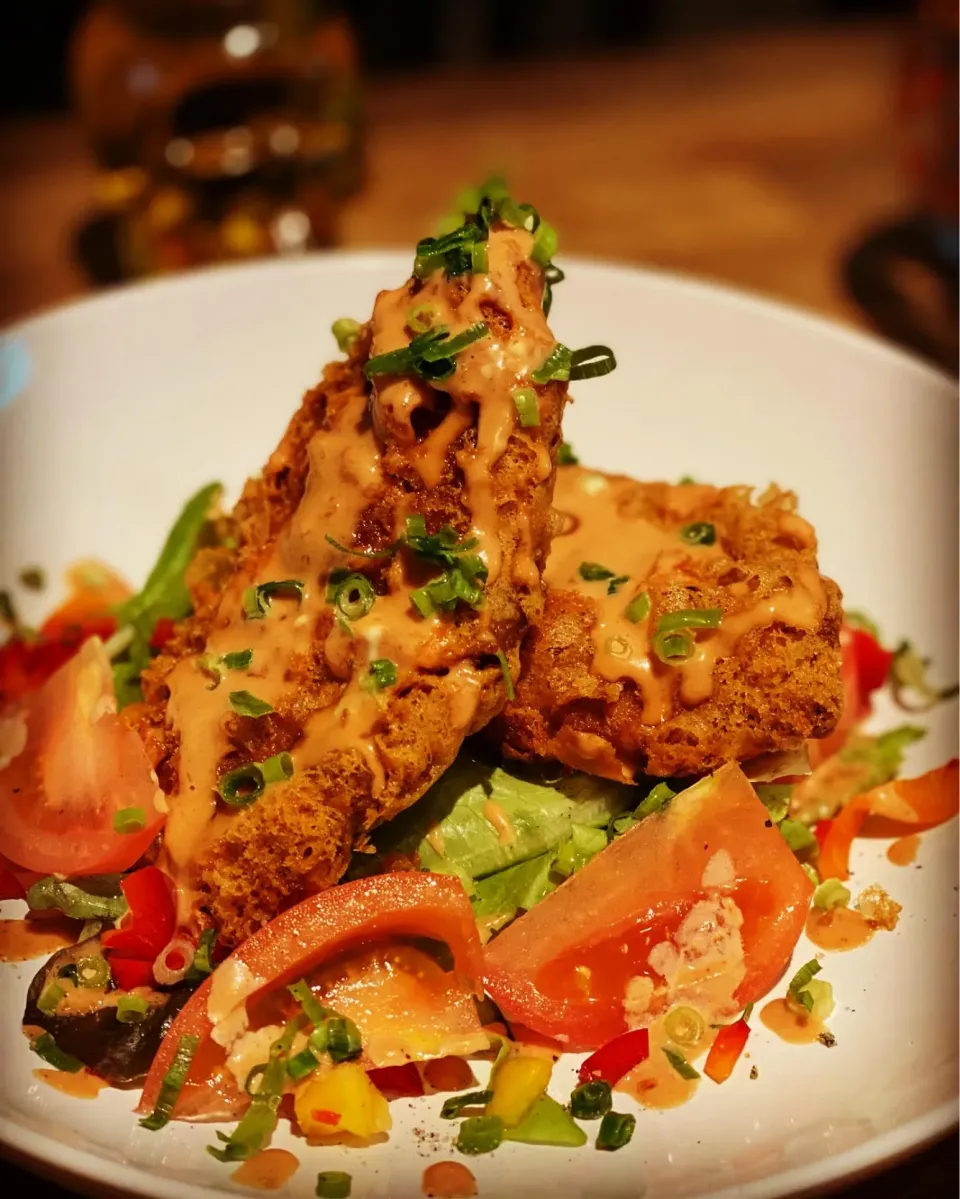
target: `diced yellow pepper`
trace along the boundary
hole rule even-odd
[[[334,1137],[346,1133],[359,1138],[368,1139],[391,1130],[392,1122],[387,1101],[370,1080],[365,1070],[359,1064],[346,1062],[336,1065],[329,1071],[304,1083],[295,1093],[295,1110],[299,1126],[308,1137]]]
[[[485,1110],[487,1115],[499,1116],[507,1128],[513,1128],[520,1124],[536,1102],[545,1092],[551,1077],[553,1062],[548,1057],[519,1055],[504,1059],[497,1068],[492,1081],[493,1096]]]

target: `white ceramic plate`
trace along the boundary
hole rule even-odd
[[[947,380],[873,341],[787,309],[691,282],[629,269],[565,261],[569,279],[556,292],[554,331],[568,344],[608,343],[620,359],[616,374],[578,387],[566,433],[586,462],[648,478],[679,478],[793,486],[820,533],[823,569],[839,579],[850,606],[870,610],[890,637],[908,636],[937,660],[942,682],[952,682],[957,660],[957,408]],[[330,256],[213,272],[128,290],[65,308],[12,329],[0,355],[0,585],[11,583],[22,566],[40,562],[54,579],[78,556],[100,556],[139,583],[184,497],[203,482],[220,476],[233,491],[264,461],[305,389],[335,350],[328,329],[338,315],[367,316],[375,292],[408,274],[410,254]],[[899,929],[850,955],[830,955],[823,971],[837,992],[836,1048],[785,1046],[757,1023],[748,1048],[759,1079],[742,1069],[722,1089],[705,1081],[691,1104],[669,1113],[641,1112],[634,1142],[615,1156],[505,1144],[494,1156],[471,1161],[482,1196],[773,1197],[826,1186],[930,1141],[956,1121],[957,844],[954,824],[925,835],[915,868],[896,868],[884,858],[884,843],[859,843],[855,858],[858,881],[881,883],[905,906]],[[131,1114],[136,1096],[110,1091],[93,1103],[68,1099],[37,1082],[18,1018],[31,967],[0,968],[0,1138],[38,1163],[139,1195],[191,1199],[239,1192],[225,1168],[204,1153],[211,1128],[174,1126],[157,1135],[140,1130]],[[348,1169],[356,1197],[417,1195],[423,1167],[452,1153],[452,1128],[437,1119],[438,1100],[394,1103],[395,1130],[388,1143],[367,1151],[306,1149],[283,1132],[274,1142],[295,1149],[302,1164],[287,1193],[311,1196],[318,1169]],[[939,709],[910,763],[918,772],[956,753],[957,706]],[[560,1067],[553,1090],[564,1095],[572,1067]],[[801,942],[795,961],[808,960],[813,949]]]

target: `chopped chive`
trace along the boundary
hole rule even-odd
[[[625,1114],[609,1111],[603,1116],[596,1140],[596,1146],[597,1150],[615,1151],[625,1146],[632,1138],[636,1124],[636,1117],[631,1114]]]
[[[253,718],[258,718],[274,711],[273,706],[267,702],[259,699],[246,689],[229,692],[229,703],[235,712],[241,715]]]
[[[489,1103],[493,1096],[493,1091],[489,1089],[469,1092],[461,1095],[452,1096],[445,1100],[442,1106],[440,1114],[441,1118],[447,1120],[457,1119],[464,1108],[482,1107]]]
[[[73,965],[75,972],[73,977],[76,985],[83,988],[94,989],[100,989],[106,986],[111,978],[111,971],[106,958],[95,956],[90,956],[78,959]]]
[[[560,445],[557,456],[557,462],[558,466],[574,465],[579,465],[579,459],[570,443],[564,441]]]
[[[120,809],[114,814],[112,823],[114,831],[121,834],[128,834],[142,831],[146,826],[146,814],[144,808],[137,806]]]
[[[339,551],[349,555],[369,559],[389,559],[395,554],[395,547],[391,547],[383,550],[374,551],[361,549],[356,547],[347,547],[338,541],[330,535],[326,535],[325,541]]]
[[[817,885],[813,895],[813,905],[818,908],[827,911],[840,907],[848,907],[851,897],[851,892],[837,878],[830,878]]]
[[[571,362],[571,350],[561,343],[557,343],[542,364],[530,375],[534,383],[541,384],[556,380],[565,381],[570,378]]]
[[[460,1126],[455,1146],[462,1153],[469,1155],[476,1155],[493,1152],[503,1141],[504,1121],[499,1116],[477,1116],[466,1118]]]
[[[598,581],[612,579],[615,577],[615,572],[598,563],[589,561],[583,561],[579,566],[578,570],[581,577],[587,581]]]
[[[350,1173],[342,1171],[323,1171],[318,1173],[315,1191],[316,1199],[349,1199],[351,1194],[352,1180]]]
[[[516,407],[521,427],[538,427],[540,423],[538,399],[535,391],[531,388],[522,388],[511,393]]]
[[[258,765],[265,784],[280,782],[288,780],[293,777],[294,771],[293,759],[290,753],[285,750],[266,759]]]
[[[376,597],[372,585],[364,575],[353,572],[336,585],[333,601],[340,613],[349,621],[356,621],[367,615],[374,605]]]
[[[217,939],[217,932],[215,928],[209,926],[201,933],[187,977],[191,981],[201,980],[211,974],[214,968],[213,955]]]
[[[608,347],[600,345],[593,345],[572,352],[570,356],[568,377],[572,381],[582,380],[605,375],[612,372],[616,367],[617,363],[612,350]]]
[[[245,807],[256,801],[263,793],[266,783],[262,770],[257,764],[251,763],[228,772],[219,779],[217,789],[223,800],[232,806]]]
[[[558,243],[558,236],[556,230],[549,222],[541,221],[534,237],[534,241],[531,253],[531,259],[542,268],[546,268],[557,251]]]
[[[51,1034],[45,1032],[31,1043],[31,1047],[34,1052],[56,1070],[75,1074],[84,1068],[84,1063],[72,1055],[60,1049]]]
[[[137,995],[121,995],[118,999],[116,1010],[116,1018],[121,1023],[138,1023],[143,1021],[149,1012],[151,1006],[145,997]]]
[[[334,1062],[341,1062],[358,1056],[362,1050],[362,1042],[358,1028],[351,1019],[337,1015],[327,1017],[325,1022],[327,1034],[326,1051]]]
[[[364,690],[373,691],[379,691],[396,683],[398,675],[396,664],[390,659],[380,658],[370,662],[367,672],[362,678],[360,684]]]
[[[693,522],[680,529],[680,537],[690,544],[714,545],[716,538],[716,534],[714,524],[707,522]]]
[[[306,1048],[290,1058],[287,1063],[287,1073],[293,1081],[299,1081],[314,1071],[319,1064],[319,1060],[309,1048]]]
[[[673,1068],[683,1079],[690,1081],[701,1078],[699,1072],[692,1066],[691,1066],[682,1053],[665,1046],[662,1051]]]
[[[361,327],[359,322],[351,318],[339,318],[333,322],[331,330],[341,352],[348,352],[359,336]]]
[[[570,1109],[571,1115],[577,1119],[588,1120],[600,1118],[610,1111],[612,1104],[612,1091],[610,1083],[605,1080],[595,1080],[578,1085],[571,1094]]]
[[[625,614],[628,620],[634,623],[640,623],[646,619],[650,612],[651,608],[650,598],[648,592],[640,592],[630,603],[625,610]]]
[[[665,613],[660,617],[657,627],[659,632],[667,633],[682,629],[718,628],[722,622],[723,616],[723,610],[718,608],[712,609],[689,609]]]
[[[515,700],[516,696],[515,688],[509,662],[506,655],[503,650],[498,650],[497,657],[500,664],[505,686],[507,697],[509,701]]]
[[[477,321],[453,337],[447,337],[432,342],[424,347],[420,352],[421,358],[427,362],[434,362],[449,358],[461,352],[474,343],[488,336],[490,332],[489,326],[483,321]]]
[[[242,606],[247,619],[260,619],[264,618],[274,598],[278,596],[295,595],[298,601],[302,601],[305,588],[303,581],[292,579],[273,581],[247,588],[243,593]]]
[[[141,1126],[152,1131],[157,1131],[169,1122],[177,1099],[185,1081],[200,1041],[199,1035],[182,1035],[170,1066],[164,1076],[153,1112],[139,1121]]]
[[[65,997],[65,991],[59,984],[53,983],[45,988],[40,995],[37,1001],[37,1006],[40,1011],[46,1015],[50,1015],[54,1014],[60,1003]]]

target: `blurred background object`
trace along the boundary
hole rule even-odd
[[[783,298],[851,323],[865,323],[951,367],[955,365],[954,295],[942,222],[931,236],[931,195],[946,214],[950,146],[956,155],[956,58],[951,77],[944,35],[951,20],[956,45],[956,6],[914,0],[530,0],[520,14],[503,0],[424,0],[416,15],[391,0],[6,0],[0,10],[0,321],[106,282],[211,261],[340,245],[408,245],[431,230],[460,188],[498,170],[549,214],[561,233],[561,250],[694,273]]]

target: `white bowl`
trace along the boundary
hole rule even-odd
[[[567,344],[609,343],[621,364],[612,376],[578,386],[565,430],[584,461],[647,478],[692,476],[715,482],[780,483],[799,491],[802,511],[820,530],[822,567],[842,584],[849,606],[868,609],[891,639],[906,636],[935,659],[942,682],[952,682],[957,660],[957,406],[947,379],[879,343],[789,309],[666,275],[583,262],[564,262],[568,280],[556,290],[554,329]],[[408,274],[410,253],[332,255],[213,271],[124,290],[60,309],[13,327],[0,347],[0,586],[12,584],[23,565],[41,564],[54,580],[77,557],[99,556],[139,583],[182,500],[202,482],[221,477],[232,493],[265,460],[306,388],[335,349],[328,328],[338,315],[367,316],[375,292]],[[615,1156],[512,1145],[471,1163],[483,1195],[774,1197],[826,1186],[916,1148],[950,1128],[957,1112],[957,840],[955,823],[925,835],[916,868],[901,869],[886,861],[883,842],[857,844],[858,880],[880,882],[905,907],[899,928],[854,953],[829,956],[824,971],[837,992],[836,1048],[787,1046],[757,1025],[748,1047],[758,1080],[741,1069],[722,1089],[705,1082],[686,1108],[640,1114],[634,1142]],[[204,1153],[211,1129],[178,1125],[155,1135],[136,1126],[133,1095],[107,1091],[94,1104],[66,1098],[33,1079],[34,1059],[18,1027],[23,995],[36,963],[0,970],[0,1139],[41,1166],[139,1195],[196,1199],[237,1192],[226,1168]],[[437,1100],[394,1103],[395,1130],[388,1144],[364,1151],[306,1149],[284,1132],[274,1142],[295,1149],[302,1162],[286,1193],[310,1196],[318,1169],[348,1169],[356,1197],[417,1195],[424,1166],[451,1154],[452,1127],[437,1119]],[[957,753],[957,704],[936,710],[909,766],[919,772]],[[555,1094],[564,1094],[570,1064],[558,1068]],[[25,596],[27,616],[39,615],[39,599]],[[801,941],[795,960],[809,959],[813,949]],[[414,1138],[414,1126],[440,1135]]]

